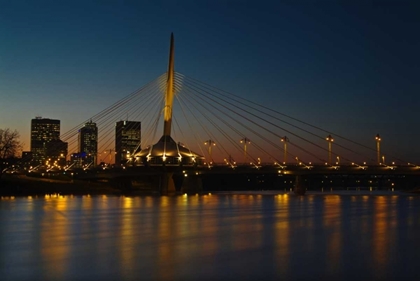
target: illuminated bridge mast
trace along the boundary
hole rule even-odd
[[[168,68],[167,77],[165,101],[164,114],[164,129],[163,136],[170,136],[171,134],[172,113],[174,94],[174,37],[172,32],[171,34],[170,47]]]
[[[170,43],[169,58],[165,97],[165,103],[163,112],[164,116],[164,122],[163,135],[158,142],[142,150],[135,155],[135,162],[140,165],[161,167],[160,171],[162,172],[159,182],[159,190],[161,194],[167,194],[176,192],[173,179],[173,175],[177,172],[179,166],[191,166],[202,165],[204,162],[204,157],[196,153],[174,141],[171,136],[171,129],[173,109],[173,104],[175,92],[174,89],[175,80],[174,65],[174,37],[172,32]],[[194,179],[189,177],[183,181],[182,191],[186,192],[198,186],[200,184]]]

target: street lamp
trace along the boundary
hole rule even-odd
[[[332,154],[331,152],[332,144],[334,140],[334,138],[330,135],[328,135],[325,139],[327,140],[328,144],[328,163],[330,166],[332,162],[331,159],[331,154]]]
[[[210,140],[205,141],[204,144],[207,145],[208,145],[208,151],[210,159],[210,163],[214,162],[213,161],[212,156],[212,146],[216,146],[216,143],[210,139]]]
[[[240,143],[243,143],[244,145],[244,163],[248,162],[247,161],[247,144],[249,144],[252,142],[247,138],[246,137],[242,139],[241,138]]]
[[[381,138],[379,134],[377,134],[375,138],[376,142],[377,158],[377,163],[379,166],[381,162],[380,161],[380,146]]]
[[[285,143],[284,144],[284,164],[288,163],[287,162],[287,143],[289,140],[287,136],[285,136],[281,138],[281,142]]]
[[[331,157],[332,153],[332,143],[334,140],[331,135],[328,135],[326,138],[326,139],[328,142],[328,163],[330,166],[332,162],[331,158],[333,157]]]

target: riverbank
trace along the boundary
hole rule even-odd
[[[0,196],[29,196],[50,194],[73,195],[85,195],[89,194],[94,195],[104,195],[102,194],[110,195],[114,194],[117,195],[121,194],[121,191],[105,183],[97,183],[82,181],[67,181],[50,179],[25,177],[25,175],[4,175],[0,181]]]
[[[106,182],[92,182],[80,180],[63,180],[47,178],[28,177],[24,175],[4,175],[0,180],[0,196],[40,196],[53,194],[66,195],[113,195],[117,196],[124,195],[129,196],[152,195],[159,195],[147,186],[138,186],[130,190],[123,191]],[[398,190],[402,192],[420,195],[420,188],[416,188],[409,190]],[[229,192],[233,192],[237,189],[228,190],[230,189],[218,190],[207,190],[206,192],[218,193]],[[247,190],[253,192],[259,192],[258,189],[245,189],[240,191],[247,192]],[[310,191],[318,191],[316,190],[307,190]]]

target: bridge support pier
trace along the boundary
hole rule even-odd
[[[302,176],[298,176],[300,175],[296,176],[293,190],[296,195],[304,195],[306,191],[306,189],[303,182]]]
[[[181,188],[181,193],[194,194],[201,193],[203,190],[202,179],[198,175],[192,174],[194,175],[188,175],[184,176],[184,177]]]
[[[165,172],[161,175],[160,186],[159,191],[161,195],[174,195],[176,192],[175,186],[173,178],[173,172]]]
[[[118,178],[113,180],[112,181],[112,186],[124,192],[131,191],[132,187],[132,184],[130,179],[124,178]]]

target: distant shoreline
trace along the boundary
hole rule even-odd
[[[100,195],[109,194],[113,194],[117,195],[121,193],[121,190],[116,189],[105,183],[95,183],[80,181],[64,181],[36,178],[32,178],[24,176],[3,176],[0,182],[0,196],[22,196],[43,195],[50,194],[73,195],[82,195],[95,194]]]
[[[149,189],[139,190],[139,189],[127,191],[123,191],[112,186],[108,183],[103,183],[83,181],[79,180],[69,181],[27,177],[23,175],[5,175],[0,180],[0,196],[41,196],[54,194],[65,195],[113,195],[117,196],[124,195],[132,196],[143,195],[158,195],[157,193]],[[242,193],[246,194],[259,192],[257,190],[229,191],[230,190],[220,191],[205,191],[204,194],[211,192],[215,194]],[[420,194],[420,188],[409,190],[395,190],[399,192],[413,194]],[[274,192],[280,192],[283,190],[271,190]],[[308,192],[318,192],[315,190],[308,190]],[[322,193],[328,194],[328,190]]]

